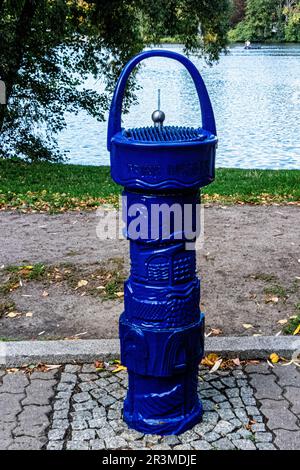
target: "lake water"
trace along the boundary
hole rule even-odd
[[[245,51],[241,46],[231,47],[229,55],[221,57],[219,63],[211,67],[207,66],[201,58],[191,57],[204,79],[213,104],[219,137],[219,146],[217,154],[217,167],[289,169],[300,169],[300,45],[263,46],[260,50]],[[166,114],[166,125],[200,126],[200,110],[195,90],[188,73],[182,66],[174,61],[161,58],[151,58],[144,62],[137,76],[138,83],[143,87],[137,94],[139,103],[131,107],[130,112],[123,117],[123,127],[137,127],[152,124],[151,117],[152,112],[157,106],[157,89],[161,88],[161,108]],[[101,165],[109,165],[109,155],[106,149],[106,140],[107,122],[100,123],[83,112],[76,116],[67,114],[67,129],[60,134],[59,141],[61,148],[70,151],[70,163]],[[88,85],[99,90],[101,85],[90,80]],[[181,52],[182,47],[168,45],[164,47]]]

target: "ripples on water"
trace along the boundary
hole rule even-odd
[[[275,46],[264,46],[259,50],[246,51],[240,46],[232,47],[229,55],[221,57],[220,62],[212,67],[206,66],[201,59],[194,57],[190,58],[198,67],[203,76],[211,98],[215,114],[219,138],[219,146],[217,156],[217,167],[292,169],[300,169],[300,45],[277,45]],[[166,113],[166,124],[192,126],[200,126],[200,110],[195,89],[187,71],[179,64],[174,61],[161,58],[152,58],[145,61],[138,74],[138,82],[143,88],[137,93],[139,104],[132,107],[123,120],[124,127],[151,125],[151,113],[156,108],[157,98],[157,89],[161,88],[161,107]],[[67,115],[68,128],[59,135],[59,143],[63,149],[69,150],[70,163],[101,165],[109,165],[109,155],[106,149],[106,138],[107,122],[100,123],[81,112],[77,116]],[[166,48],[181,52],[181,47],[167,45]],[[96,89],[100,86],[91,81],[88,85]]]

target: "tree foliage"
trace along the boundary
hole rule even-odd
[[[93,0],[0,0],[0,79],[5,82],[7,91],[7,106],[0,106],[0,156],[21,155],[30,160],[43,160],[57,161],[65,156],[58,148],[55,137],[66,125],[64,115],[66,111],[77,113],[82,109],[102,121],[109,105],[112,90],[122,67],[127,60],[146,46],[159,43],[162,37],[169,35],[178,37],[185,47],[187,53],[193,51],[205,57],[207,61],[216,60],[221,50],[226,46],[230,0],[137,0],[129,1]],[[105,91],[101,93],[85,87],[86,78],[91,75],[104,84]],[[134,99],[134,84],[132,80],[126,101]]]
[[[247,0],[245,19],[241,21],[236,25],[235,29],[230,32],[229,36],[231,40],[243,41],[248,40],[264,42],[265,41],[287,41],[296,42],[300,40],[300,2],[296,0]]]

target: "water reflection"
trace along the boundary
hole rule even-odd
[[[217,167],[263,168],[288,168],[300,169],[300,45],[292,46],[265,46],[260,50],[246,51],[240,46],[233,47],[229,55],[221,57],[220,62],[211,68],[205,65],[201,59],[194,57],[192,59],[202,73],[211,97],[215,113],[220,142],[218,152]],[[186,70],[174,61],[161,58],[152,58],[147,60],[137,76],[142,88],[138,93],[139,103],[131,108],[130,113],[123,118],[123,126],[128,127],[151,125],[151,113],[156,108],[157,98],[157,88],[162,88],[161,105],[166,114],[166,124],[198,126],[200,122],[200,109],[193,83]],[[58,137],[62,148],[70,150],[70,162],[75,163],[99,165],[109,164],[109,156],[106,150],[106,135],[107,123],[99,123],[82,112],[78,116],[67,115],[68,128]],[[173,49],[181,52],[180,46],[167,46]],[[97,89],[100,85],[91,81],[90,85]]]

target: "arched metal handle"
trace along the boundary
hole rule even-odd
[[[110,110],[108,126],[108,130],[107,147],[110,152],[111,140],[116,133],[121,131],[121,122],[122,104],[126,85],[129,75],[138,63],[147,58],[156,56],[161,57],[165,57],[176,60],[183,64],[190,74],[195,85],[199,100],[202,118],[202,128],[216,135],[216,128],[214,115],[210,99],[204,82],[198,70],[192,62],[184,56],[176,52],[165,50],[152,50],[148,51],[142,52],[135,56],[127,63],[122,71],[117,83],[114,94]]]

